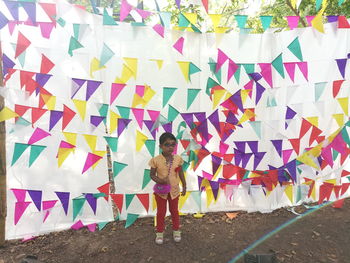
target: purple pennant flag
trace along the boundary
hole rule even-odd
[[[61,203],[63,208],[66,215],[68,214],[68,210],[70,194],[69,192],[55,192]]]
[[[8,73],[8,69],[12,68],[11,69],[15,66],[15,63],[10,59],[6,56],[7,55],[3,53],[3,58],[2,56],[3,62],[3,76],[4,76]]]
[[[337,65],[340,72],[343,78],[345,78],[345,71],[347,60],[347,58],[343,58],[345,59],[336,59]]]
[[[245,168],[246,168],[246,166],[248,163],[250,159],[253,154],[254,153],[242,153],[242,167]]]
[[[216,109],[208,118],[209,120],[217,131],[219,133],[221,133],[219,120],[218,109]]]
[[[18,12],[19,2],[13,1],[4,1],[14,20],[17,21],[19,20],[18,16]]]
[[[241,95],[241,91],[239,89],[237,92],[232,95],[229,99],[230,100],[243,112],[244,111],[242,101]]]
[[[295,182],[296,180],[296,160],[294,160],[290,162],[285,165],[286,168],[290,174],[293,181]]]
[[[229,111],[227,115],[226,122],[234,125],[237,125],[239,121],[236,116],[232,111]],[[239,126],[241,126],[240,124]]]
[[[285,172],[284,169],[280,168],[279,170],[278,168],[278,180],[281,184],[283,182],[287,182],[290,180],[285,176]]]
[[[178,8],[179,10],[180,8],[180,6],[181,0],[175,0],[176,4]]]
[[[84,84],[87,80],[83,79],[80,79],[72,78],[72,82],[71,93],[72,93],[71,98],[72,99]]]
[[[86,97],[86,101],[90,100],[89,99],[101,84],[103,82],[101,81],[88,80],[87,84]]]
[[[201,186],[203,179],[203,177],[197,176],[198,182],[198,188],[201,192],[202,191]]]
[[[215,201],[217,199],[219,187],[219,182],[213,181],[209,181],[214,197]]]
[[[268,165],[270,171],[271,170],[276,170],[277,168],[271,165]]]
[[[96,215],[97,199],[98,198],[95,198],[93,194],[89,193],[85,194],[85,197],[87,201],[92,209],[95,215]]]
[[[267,152],[256,152],[258,153],[254,154],[254,165],[253,170],[256,170],[257,167],[263,158],[266,153]]]
[[[189,127],[190,127],[190,129],[194,128],[195,124],[194,126],[193,113],[181,113],[181,116]]]
[[[212,174],[215,175],[215,174],[219,168],[221,164],[222,159],[221,158],[214,155],[212,155]]]
[[[235,144],[237,149],[239,149],[237,150],[243,153],[245,153],[245,148],[246,142],[244,141],[234,141]]]
[[[194,113],[194,115],[197,119],[199,122],[204,122],[206,119],[206,113],[204,112],[196,112],[198,113]]]
[[[28,16],[34,25],[36,22],[36,3],[34,2],[21,2],[21,6],[23,7],[26,12]]]
[[[170,123],[163,124],[162,126],[166,133],[167,132],[172,133],[172,122],[168,122]]]
[[[338,16],[334,16],[330,15],[332,16],[327,16],[328,22],[330,23],[339,21],[338,20]]]
[[[247,143],[253,153],[256,154],[258,151],[258,141],[247,141]]]
[[[283,140],[271,140],[272,143],[280,157],[282,157],[282,146]]]
[[[319,165],[320,167],[323,161],[323,159],[321,155],[317,157],[317,158]]]
[[[2,12],[0,12],[0,30],[8,24],[9,20],[4,16]]]
[[[118,138],[125,129],[131,121],[131,119],[127,119],[119,118],[118,121],[118,128],[117,128],[118,136]]]
[[[262,77],[262,75],[256,72],[248,74],[255,82],[259,81]]]
[[[235,165],[238,166],[239,166],[240,163],[242,159],[242,152],[241,152],[236,149],[234,149],[234,157]]]
[[[96,127],[102,123],[100,122],[103,122],[105,118],[104,116],[90,116],[90,123]]]
[[[35,190],[27,190],[27,191],[29,194],[32,200],[36,207],[37,207],[38,211],[41,211],[42,192],[43,191]]]
[[[204,121],[200,123],[197,127],[197,131],[201,134],[205,141],[208,142],[209,140],[209,136],[208,129],[207,120],[205,119]]]
[[[36,88],[36,94],[37,96],[40,92],[40,88],[44,86],[51,77],[53,75],[38,73],[37,72],[35,77],[36,81],[39,85],[40,86]]]
[[[265,89],[260,83],[256,82],[256,94],[255,105],[256,103],[257,105],[260,100],[262,95],[265,91]]]
[[[61,111],[57,111],[54,110],[50,111],[50,118],[49,131],[51,131],[51,130],[57,123],[62,117],[63,116],[63,112]]]
[[[296,112],[289,107],[287,105],[286,117],[284,118],[289,119],[293,119],[296,114]]]
[[[155,122],[151,120],[145,120],[143,121],[146,126],[150,132],[153,137],[154,141],[156,139],[156,135],[157,129],[153,129],[152,131],[152,127],[154,126]]]

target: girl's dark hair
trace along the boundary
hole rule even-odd
[[[166,132],[162,134],[159,139],[159,143],[162,144],[167,140],[169,139],[172,140],[176,141],[176,138],[172,133]]]

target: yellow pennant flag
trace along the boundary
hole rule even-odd
[[[20,117],[19,116],[18,114],[7,107],[5,106],[0,112],[0,122],[5,121],[16,117]]]
[[[137,129],[136,140],[136,151],[139,152],[145,143],[147,139],[148,141],[148,137],[139,131]]]
[[[56,100],[56,96],[54,96],[47,94],[41,94],[40,93],[41,97],[45,103],[46,106],[48,110],[55,110]]]
[[[291,0],[290,2],[293,8],[295,9],[296,8],[296,4],[297,0]]]
[[[191,24],[196,24],[197,22],[197,13],[183,13],[183,14],[187,19],[188,20],[189,20]]]
[[[297,157],[296,159],[301,162],[310,166],[316,169],[320,169],[319,168],[312,158],[307,154],[307,152],[303,154],[302,155]]]
[[[190,193],[191,192],[187,191],[185,196],[180,195],[179,200],[179,209],[183,209],[181,208],[185,205],[184,204],[187,200],[190,194]]]
[[[95,57],[91,60],[90,67],[90,77],[93,78],[94,78],[93,73],[99,70],[104,69],[107,67],[105,66],[100,67],[100,61]]]
[[[155,94],[155,91],[153,89],[152,90],[150,86],[146,85],[145,86],[145,92],[143,98],[144,102],[143,103],[143,107],[145,107],[149,102]]]
[[[248,96],[251,91],[251,89],[242,89],[240,93],[241,97],[242,103],[246,103],[245,102]]]
[[[74,152],[74,148],[59,148],[57,156],[58,160],[58,167],[62,167],[61,166],[66,159],[69,155],[70,153]]]
[[[213,180],[215,180],[218,175],[221,171],[223,166],[221,165],[220,165],[214,175],[212,179]]]
[[[190,62],[181,61],[177,61],[177,62],[184,77],[187,82],[189,82],[189,68]]]
[[[343,127],[344,123],[344,114],[334,114],[332,115],[333,117],[336,121],[339,126],[339,127]]]
[[[344,98],[337,98],[338,102],[340,105],[342,109],[343,110],[345,115],[347,116],[349,115],[348,112],[348,98],[346,97]]]
[[[288,198],[292,204],[293,202],[293,185],[287,185],[285,189],[285,193]]]
[[[134,78],[135,80],[137,77],[138,60],[137,58],[131,58],[125,57],[123,58],[127,66],[131,71]]]
[[[108,151],[93,151],[92,153],[101,157],[104,157],[107,152]],[[102,159],[99,160],[95,163],[92,165],[93,170],[94,169]]]
[[[92,151],[95,151],[97,141],[97,137],[98,136],[94,135],[83,134],[84,137],[87,143]]]
[[[324,33],[323,16],[324,11],[327,6],[327,0],[325,0],[322,5],[322,9],[319,12],[314,18],[311,22],[312,27],[319,31],[319,32]]]
[[[110,111],[110,134],[111,134],[116,130],[118,123],[118,118],[121,118],[119,117],[121,116],[116,113],[112,111]]]
[[[336,184],[336,180],[338,179],[328,179],[330,180],[325,180],[325,182],[335,185]]]
[[[67,142],[75,146],[76,146],[77,134],[78,133],[63,132],[63,133],[65,137]]]
[[[144,105],[145,103],[144,99],[137,94],[135,93],[133,98],[132,107],[134,108],[141,104]]]
[[[72,100],[79,114],[79,115],[82,119],[83,120],[85,119],[86,111],[86,103],[88,102],[81,100],[74,99]]]
[[[215,30],[218,26],[220,22],[222,15],[223,14],[209,14],[209,16],[211,19],[213,26],[213,27]]]
[[[157,59],[150,59],[150,61],[155,61],[157,64],[159,70],[162,68],[163,64],[163,60]]]
[[[226,33],[226,31],[230,28],[228,27],[216,27],[214,30],[214,32],[218,34],[222,34]]]
[[[225,89],[216,89],[215,91],[214,89],[213,96],[213,109],[215,109],[221,100],[224,95],[225,95],[226,91]]]
[[[315,117],[307,117],[306,119],[312,124],[317,127],[318,127],[318,117],[317,116]]]
[[[254,112],[253,112],[250,110],[246,109],[244,113],[240,119],[238,124],[242,124],[243,122],[247,121],[251,118],[255,116]]]
[[[317,157],[320,156],[322,149],[322,147],[323,143],[321,143],[319,144],[308,151],[308,153],[312,155],[313,157]]]
[[[206,192],[207,202],[207,206],[208,208],[214,199],[214,195],[212,190],[210,186],[208,187],[206,187]]]
[[[339,133],[340,132],[342,127],[340,128],[339,128],[334,132],[327,138],[327,139],[330,144]]]

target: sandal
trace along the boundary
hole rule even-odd
[[[173,231],[173,238],[175,242],[180,242],[181,240],[181,231]]]
[[[163,233],[161,233],[157,232],[156,235],[156,239],[155,240],[156,244],[160,245],[163,244],[164,240],[163,237]]]

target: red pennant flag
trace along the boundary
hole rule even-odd
[[[341,195],[342,195],[347,191],[350,185],[350,183],[344,183],[342,184]]]
[[[207,150],[203,149],[199,149],[197,155],[198,161],[194,168],[194,170],[196,170],[204,158],[210,154],[211,153]]]
[[[121,213],[123,205],[123,199],[124,195],[122,194],[110,194],[111,197],[115,204],[119,210],[119,213]]]
[[[291,144],[293,148],[293,149],[297,154],[298,155],[299,155],[300,143],[300,139],[298,138],[294,139],[289,139],[289,141]]]
[[[344,16],[338,16],[338,28],[350,28],[350,24],[348,22],[346,17]]]
[[[337,80],[333,82],[333,97],[335,98],[339,92],[340,89],[342,84],[345,80]]]
[[[223,177],[226,179],[230,179],[233,175],[237,174],[240,170],[240,167],[236,166],[232,164],[226,164],[224,165],[223,166]]]
[[[184,150],[186,150],[188,146],[190,143],[190,141],[188,140],[180,140],[180,141],[182,145]]]
[[[333,191],[334,189],[334,192],[337,200],[339,198],[339,194],[342,187],[342,185],[335,185]]]
[[[300,130],[299,139],[301,139],[313,125],[305,119],[303,117],[301,126]]]
[[[39,4],[41,7],[45,12],[54,24],[56,24],[56,19],[55,21],[56,15],[56,4],[54,3],[39,3]]]
[[[207,13],[208,13],[208,1],[210,0],[201,0],[204,7]]]
[[[62,132],[74,117],[76,114],[75,112],[65,105],[64,106],[63,115],[62,128]]]
[[[325,199],[328,200],[329,200],[331,194],[333,189],[333,184],[327,183],[325,183],[321,185],[319,189],[320,189],[319,198],[319,199],[318,203],[321,204]]]
[[[344,203],[344,200],[346,199],[341,199],[336,201],[335,201],[332,206],[334,208],[342,208],[342,207]]]
[[[40,73],[47,74],[49,73],[51,69],[56,65],[50,60],[43,54],[42,53],[42,57],[41,64]]]
[[[107,183],[97,188],[100,193],[104,193],[105,195],[104,197],[107,202],[109,200],[110,188],[110,182],[107,182]]]
[[[148,213],[149,207],[149,194],[136,194],[136,195]]]
[[[32,79],[33,81],[32,77],[36,74],[34,72],[30,72],[21,70],[20,73],[20,84],[21,88],[22,88],[28,84]]]
[[[18,115],[22,117],[27,111],[30,107],[28,106],[21,105],[15,104],[15,111]],[[18,117],[16,117],[15,119],[17,122]]]
[[[343,170],[341,174],[341,178],[342,177],[349,175],[350,173],[349,171]]]
[[[15,58],[16,58],[20,55],[28,48],[31,43],[21,32],[18,33],[17,46],[16,44]]]
[[[48,111],[48,110],[40,108],[31,108],[32,110],[31,116],[32,118],[32,125],[34,125],[37,120],[45,113]]]
[[[322,130],[321,130],[315,126],[312,126],[312,129],[311,134],[309,140],[309,144],[310,146],[313,142],[314,141],[315,141],[322,132]]]

